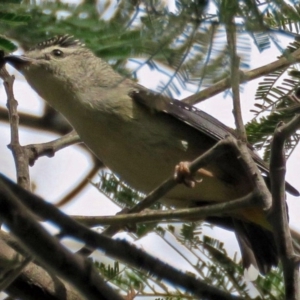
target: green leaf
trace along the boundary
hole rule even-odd
[[[2,36],[0,36],[0,48],[2,49],[6,52],[12,52],[16,50],[17,48],[17,46],[11,42],[11,41],[6,38]]]
[[[26,23],[31,20],[31,19],[30,15],[19,15],[14,13],[8,12],[6,12],[0,11],[0,22],[13,23]]]
[[[10,4],[19,4],[23,1],[21,0],[1,0],[1,4],[5,4],[3,3]]]

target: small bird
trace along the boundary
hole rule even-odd
[[[56,110],[63,114],[79,135],[82,140],[101,161],[124,181],[137,190],[148,193],[170,176],[179,162],[193,160],[208,150],[220,140],[229,135],[235,136],[235,132],[211,116],[194,107],[153,92],[114,71],[108,63],[97,57],[79,41],[67,35],[52,38],[38,44],[21,56],[9,55],[3,59],[22,73],[31,87]],[[200,180],[193,189],[182,184],[177,186],[163,198],[162,202],[176,208],[193,207],[237,199],[253,191],[253,187],[235,153],[229,151],[220,156],[211,163],[198,171],[195,177]],[[278,264],[278,256],[271,228],[262,210],[258,208],[248,208],[235,211],[223,217],[208,217],[207,220],[222,227],[235,231],[241,250],[244,268],[249,268],[251,264],[264,274]],[[250,153],[262,172],[268,175],[268,168],[249,146]],[[298,196],[299,192],[286,183],[288,192]]]

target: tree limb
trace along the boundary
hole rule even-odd
[[[93,271],[93,266],[87,267],[86,262],[81,255],[72,254],[58,243],[59,242],[48,234],[34,219],[30,217],[31,213],[19,202],[18,197],[22,198],[23,203],[41,218],[46,219],[57,225],[61,229],[64,234],[75,238],[84,242],[93,248],[98,248],[103,250],[108,255],[125,262],[136,268],[144,270],[176,285],[188,290],[198,297],[206,297],[206,299],[242,299],[220,290],[191,275],[182,272],[164,263],[141,250],[131,245],[126,241],[114,240],[110,238],[91,230],[76,222],[49,203],[21,188],[1,175],[0,178],[0,185],[2,196],[0,200],[0,216],[13,233],[22,243],[31,252],[50,270],[57,272],[61,277],[75,285],[77,289],[86,295],[90,299],[101,299],[99,295],[106,299],[119,299],[115,295],[105,298],[108,294],[113,295],[111,291],[103,286],[99,280],[99,275]],[[96,298],[95,292],[100,293]],[[43,247],[37,247],[37,245],[43,245]]]
[[[286,165],[284,151],[285,140],[291,136],[296,130],[300,128],[300,115],[297,115],[286,125],[282,123],[276,128],[271,146],[270,169],[271,188],[273,200],[273,204],[269,214],[269,221],[272,225],[275,239],[279,255],[282,263],[285,283],[285,299],[292,300],[299,300],[300,296],[299,283],[299,257],[295,257],[291,234],[288,222],[288,216],[286,203],[285,186],[285,179]]]

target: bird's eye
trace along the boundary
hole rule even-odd
[[[53,55],[57,57],[63,57],[63,52],[62,51],[58,49],[54,49],[52,52]]]

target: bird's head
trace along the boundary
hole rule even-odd
[[[38,44],[20,56],[12,55],[8,55],[3,59],[10,64],[23,74],[30,84],[38,79],[36,78],[40,76],[45,79],[49,79],[48,77],[62,78],[66,79],[80,80],[80,76],[86,74],[86,69],[92,65],[88,62],[91,60],[96,60],[94,54],[79,41],[68,35],[54,37]]]
[[[38,44],[20,56],[14,55],[9,55],[4,57],[4,61],[10,64],[24,75],[26,79],[33,89],[43,98],[52,105],[57,107],[56,102],[60,101],[69,95],[73,98],[88,91],[94,87],[105,87],[111,85],[120,78],[106,62],[96,56],[78,40],[68,35],[64,35],[51,38]]]

